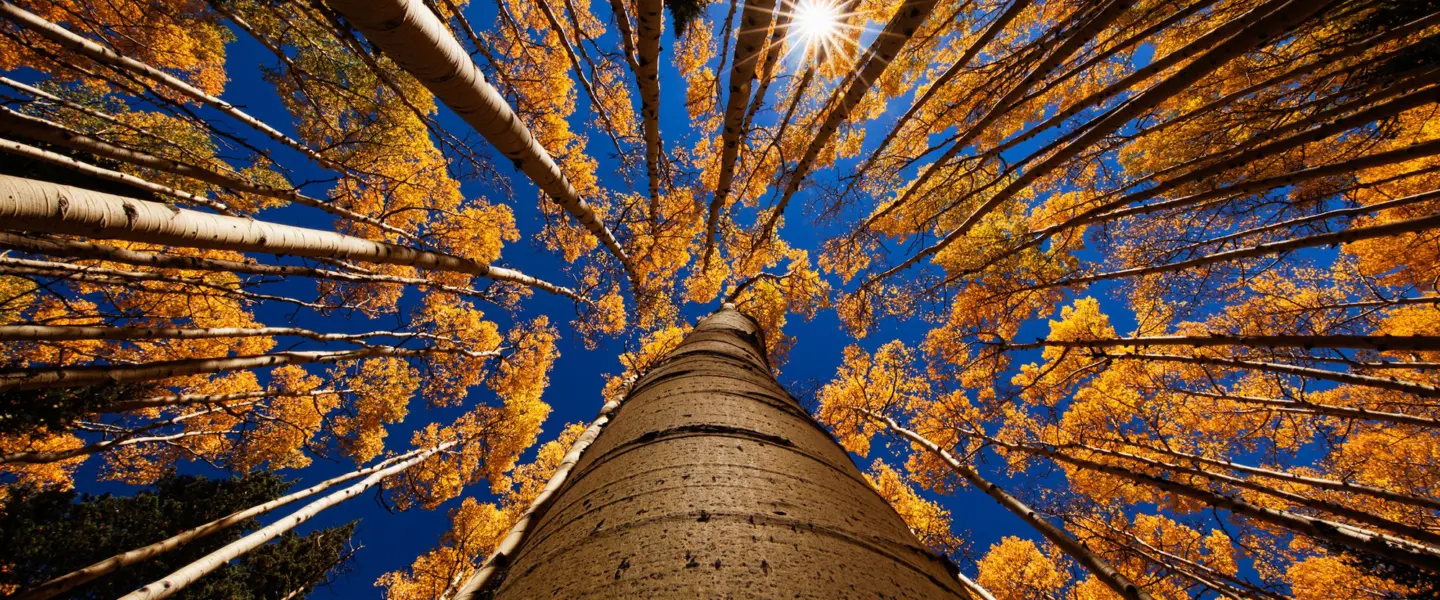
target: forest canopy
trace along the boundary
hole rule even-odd
[[[968,589],[997,599],[1204,598],[1440,598],[1440,108],[1440,3],[1432,0],[522,0],[109,0],[0,0],[0,525],[0,541],[29,530],[109,537],[8,544],[0,559],[0,592],[25,597],[218,597],[300,597],[339,574],[387,512],[426,513],[446,531],[407,567],[364,575],[390,599],[460,598],[605,423],[633,381],[675,349],[700,316],[728,304],[758,322],[768,365],[866,471],[865,477],[929,550],[953,560]],[[1004,536],[973,544],[964,508],[983,499],[1009,511]],[[378,501],[365,521],[326,528],[296,525],[361,494]],[[181,505],[206,507],[182,520],[139,526]],[[553,393],[557,379],[587,389],[581,399]]]

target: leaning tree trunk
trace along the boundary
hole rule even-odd
[[[480,596],[504,600],[536,598],[680,598],[726,591],[738,597],[809,598],[969,598],[949,562],[925,550],[894,510],[868,485],[845,451],[777,384],[766,362],[757,323],[728,306],[700,322],[678,347],[636,382],[614,418],[581,457],[564,485],[535,516],[533,527]]]

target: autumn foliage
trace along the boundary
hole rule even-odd
[[[929,550],[955,561],[968,589],[998,598],[1422,598],[1438,593],[1440,549],[1440,5],[1431,0],[815,0],[835,22],[815,22],[809,1],[495,0],[260,1],[12,0],[0,7],[0,395],[0,503],[112,482],[152,487],[187,469],[308,476],[316,462],[343,462],[356,474],[306,502],[339,502],[352,484],[396,510],[448,511],[449,529],[430,551],[376,581],[389,599],[455,598],[537,497],[586,426],[556,426],[546,390],[562,353],[623,348],[609,378],[586,378],[604,402],[666,359],[702,314],[728,303],[758,322],[770,371],[827,364],[812,416],[871,467],[866,477]],[[961,503],[987,494],[1017,517],[995,544],[971,544]],[[841,327],[849,341],[834,348],[806,346],[806,330]]]

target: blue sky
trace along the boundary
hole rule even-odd
[[[305,530],[361,519],[354,542],[361,546],[350,571],[329,588],[317,591],[313,597],[378,597],[382,591],[372,585],[380,574],[409,566],[416,556],[435,546],[448,524],[447,511],[461,503],[458,497],[434,511],[388,512],[371,494],[358,498],[320,514]],[[609,339],[593,350],[586,350],[576,336],[566,334],[560,343],[561,356],[556,364],[544,399],[554,408],[541,441],[550,439],[567,423],[591,420],[601,404],[599,393],[606,375],[622,371],[617,357],[633,339]],[[810,322],[792,321],[786,331],[798,339],[779,380],[804,400],[834,374],[844,347],[851,343],[833,312],[826,311]],[[272,88],[261,80],[260,66],[274,63],[270,54],[239,31],[228,50],[229,84],[223,97],[281,130],[293,133],[289,117]],[[502,263],[556,283],[565,281],[560,257],[543,249],[532,237],[540,230],[541,218],[536,207],[534,187],[519,173],[496,161],[511,179],[517,193],[513,203],[523,240],[506,248]],[[984,495],[972,490],[963,490],[955,496],[937,498],[954,516],[956,527],[978,555],[1005,534],[1034,537],[1029,528]],[[685,85],[671,63],[674,34],[667,31],[661,50],[662,131],[668,147],[686,147],[708,132],[692,131],[683,110]],[[408,444],[409,432],[430,422],[447,423],[463,409],[426,410],[417,399],[406,422],[392,426],[389,447],[402,449]],[[914,320],[907,322],[884,321],[860,344],[869,350],[898,337],[913,346],[923,339],[928,324]],[[301,326],[331,332],[372,330],[390,323],[340,315],[326,317],[302,312],[292,321]],[[801,191],[782,234],[792,245],[817,251],[823,232],[815,230],[799,212],[807,192]],[[544,314],[563,327],[574,316],[571,302],[538,293],[525,303],[521,318]],[[614,160],[603,154],[610,146],[603,136],[593,134],[589,148],[599,160],[602,186],[625,189]],[[311,467],[285,474],[305,482],[317,481],[354,468],[348,460],[332,461],[318,457]],[[294,171],[294,180],[322,179],[328,176],[296,153],[272,145],[277,159]],[[266,218],[321,228],[330,226],[330,217],[309,210],[285,209]],[[91,461],[76,475],[80,491],[133,492],[124,486],[96,483],[99,461]],[[491,23],[494,6],[480,1],[467,11],[474,25],[484,30]],[[283,308],[259,308],[259,319],[272,326],[291,321],[291,310]],[[443,107],[439,122],[464,137],[471,129]],[[875,123],[885,127],[910,103],[908,96],[891,101],[891,112]],[[872,457],[858,461],[864,468],[878,455],[897,465],[904,460],[878,443]],[[590,119],[583,93],[571,125],[582,131]],[[710,6],[710,19],[716,24],[723,20],[729,3],[718,2]],[[714,309],[716,305],[682,307],[689,321]],[[1048,482],[1043,477],[1013,482],[1017,491]],[[489,390],[477,387],[470,402],[494,402]],[[1045,334],[1043,320],[1022,332],[1021,339]],[[472,181],[463,188],[468,198],[483,195],[486,191]],[[483,500],[491,500],[484,483],[466,491]],[[595,1],[591,9],[608,22],[608,7]],[[309,282],[292,284],[298,296],[307,294]],[[314,186],[309,192],[323,196],[324,186]],[[505,325],[509,321],[498,312],[491,315]],[[818,177],[833,178],[834,171],[821,171]],[[191,466],[186,471],[205,473],[207,469]],[[412,289],[406,301],[419,297]],[[871,146],[882,136],[870,135]]]

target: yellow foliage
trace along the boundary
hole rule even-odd
[[[953,555],[965,545],[953,532],[950,512],[934,502],[922,498],[899,474],[880,459],[876,459],[865,476],[867,480],[901,517],[926,548],[945,556]]]
[[[834,378],[822,388],[819,395],[820,407],[817,419],[831,428],[847,450],[863,456],[868,454],[872,437],[884,428],[884,424],[877,422],[865,412],[882,415],[909,408],[930,393],[930,383],[916,370],[914,352],[896,339],[878,348],[873,356],[858,346],[848,346]]]
[[[1037,548],[1033,542],[1012,536],[1006,536],[999,543],[992,545],[983,558],[978,561],[979,574],[976,582],[991,593],[998,600],[1037,600],[1043,598],[1058,598],[1060,590],[1069,582],[1069,575],[1065,568]]]

